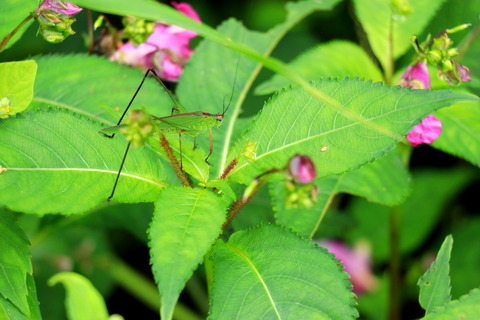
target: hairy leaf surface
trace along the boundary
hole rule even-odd
[[[313,159],[319,176],[341,173],[381,157],[406,135],[416,123],[436,109],[462,101],[477,100],[473,96],[447,91],[435,91],[403,89],[355,79],[325,80],[314,82],[314,86],[340,103],[345,111],[341,114],[326,104],[314,98],[297,87],[288,89],[277,94],[267,103],[250,128],[237,143],[229,156],[230,160],[237,158],[239,163],[232,171],[230,177],[238,182],[247,183],[256,176],[273,168],[284,168],[291,157],[297,153],[308,155]],[[251,162],[241,156],[248,144],[256,144],[256,160]],[[355,120],[351,117],[343,116],[347,113],[359,115],[365,120]]]
[[[216,195],[208,189],[193,189],[185,187],[170,187],[162,191],[159,198],[155,204],[155,212],[149,231],[151,260],[153,272],[161,295],[162,302],[161,315],[162,319],[171,319],[175,304],[185,284],[221,232],[221,228],[225,218],[226,204]]]
[[[245,231],[240,231],[231,236],[228,242],[218,241],[214,253],[214,280],[209,319],[353,319],[358,315],[354,305],[354,296],[350,289],[351,285],[347,280],[347,275],[327,251],[281,227],[270,225],[264,225]]]
[[[103,137],[99,132],[104,125],[83,118],[70,112],[60,109],[49,109],[25,114],[0,122],[0,165],[7,171],[0,173],[0,203],[13,210],[39,214],[50,213],[81,213],[101,203],[105,203],[112,189],[126,146],[126,140],[120,136],[110,139]],[[160,189],[166,186],[164,179],[164,171],[157,155],[147,147],[136,149],[132,149],[126,160],[115,196],[112,200],[124,202],[154,201]]]

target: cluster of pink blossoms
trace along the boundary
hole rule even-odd
[[[189,58],[193,51],[189,46],[190,40],[198,35],[196,33],[176,26],[167,25],[159,23],[155,23],[155,27],[153,33],[149,36],[145,42],[135,46],[130,40],[123,45],[109,58],[113,61],[116,61],[145,69],[154,68],[158,75],[162,78],[169,81],[177,81],[183,69],[184,65]],[[185,15],[199,22],[201,21],[199,16],[189,4],[172,2],[172,6]]]

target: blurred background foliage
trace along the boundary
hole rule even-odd
[[[59,271],[72,269],[86,275],[108,300],[109,312],[122,314],[126,319],[133,319],[144,309],[142,319],[158,319],[158,313],[130,296],[122,280],[125,274],[108,272],[106,267],[114,257],[119,257],[135,270],[152,281],[146,233],[152,210],[151,204],[104,206],[85,215],[68,217],[50,215],[41,218],[31,215],[19,215],[19,222],[30,237],[37,288],[44,319],[63,319],[65,314],[63,303],[63,288],[46,286],[47,278]],[[403,285],[404,318],[409,319],[423,315],[418,305],[418,289],[415,282],[428,266],[446,235],[453,233],[454,243],[451,265],[453,299],[480,285],[480,221],[478,199],[480,192],[479,169],[463,160],[446,154],[425,144],[414,149],[411,162],[412,182],[410,196],[399,208],[403,214],[401,241]],[[378,289],[359,297],[359,308],[363,319],[386,319],[388,284],[386,280],[388,268],[388,213],[390,209],[353,196],[339,195],[335,200],[317,234],[317,238],[339,238],[352,245],[361,239],[370,241],[373,251],[374,271],[379,279]],[[287,63],[308,49],[334,39],[347,40],[365,45],[366,40],[355,19],[352,1],[346,0],[339,3],[333,11],[314,13],[288,33],[273,52],[274,56]],[[241,21],[250,29],[265,31],[285,19],[284,1],[276,0],[256,1],[213,1],[189,0],[206,25],[216,26],[231,16]],[[58,44],[51,44],[36,36],[37,24],[32,23],[21,39],[0,55],[0,61],[22,60],[37,55],[87,53],[88,14],[85,9],[79,14],[73,28],[77,33]],[[480,1],[447,0],[426,31],[434,34],[443,29],[467,22],[478,23]],[[245,228],[265,219],[273,221],[273,212],[270,206],[268,190],[264,187],[233,223],[233,228]],[[188,284],[181,300],[204,313],[206,301],[196,301],[195,297],[203,290],[198,284],[203,282],[201,268]],[[480,73],[479,47],[477,43],[463,58],[462,63],[469,67],[473,78]],[[267,97],[250,95],[245,102],[243,116],[255,115]],[[397,61],[398,67],[406,67],[413,53],[413,49]],[[272,72],[263,70],[252,88],[270,78]],[[466,33],[452,34],[453,41],[461,42]],[[468,85],[478,94],[478,81]],[[194,47],[202,39],[194,39]],[[109,17],[119,23],[120,19]]]

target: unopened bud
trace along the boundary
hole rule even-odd
[[[288,171],[292,178],[296,183],[304,184],[308,184],[312,183],[316,175],[315,167],[313,161],[307,156],[298,154],[291,158],[288,167]]]
[[[71,27],[71,26],[76,20],[73,16],[83,10],[72,3],[54,0],[45,0],[38,9],[34,11],[34,17],[39,23],[39,28],[38,32],[47,42],[57,43],[62,41],[67,37],[75,33]]]
[[[155,23],[147,21],[143,19],[138,19],[134,17],[129,16],[123,18],[122,21],[125,27],[123,31],[123,36],[132,42],[134,46],[136,46],[147,41],[147,39],[153,32],[155,28]]]

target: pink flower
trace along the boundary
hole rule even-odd
[[[336,240],[327,240],[318,241],[319,245],[328,249],[331,253],[335,254],[336,257],[344,267],[344,270],[350,275],[350,279],[353,285],[353,292],[360,294],[364,292],[373,290],[375,288],[377,281],[371,270],[371,265],[370,250],[367,243],[360,243],[352,250],[343,243]]]
[[[426,63],[417,63],[414,65],[408,67],[402,76],[400,83],[402,87],[412,86],[414,90],[415,89],[427,89],[431,88],[430,77],[429,79],[428,69]]]
[[[183,67],[190,57],[193,51],[189,46],[190,40],[197,35],[196,33],[176,26],[172,26],[156,23],[153,33],[149,36],[145,42],[135,47],[131,42],[127,42],[114,53],[109,59],[113,61],[117,61],[142,68],[143,69],[154,68],[161,78],[170,81],[177,81],[183,70]],[[172,5],[184,14],[198,21],[201,21],[198,15],[189,4],[172,2]]]
[[[83,9],[69,2],[66,2],[58,0],[45,0],[35,12],[39,13],[44,10],[48,10],[65,15],[75,15],[81,11]]]
[[[312,183],[316,175],[315,167],[313,161],[308,156],[296,154],[290,161],[288,166],[288,170],[294,181],[301,184],[308,184]]]
[[[440,120],[432,115],[430,115],[423,119],[421,123],[415,126],[411,132],[407,136],[407,138],[413,147],[417,146],[424,143],[429,144],[433,143],[439,136],[442,130],[442,124]]]

